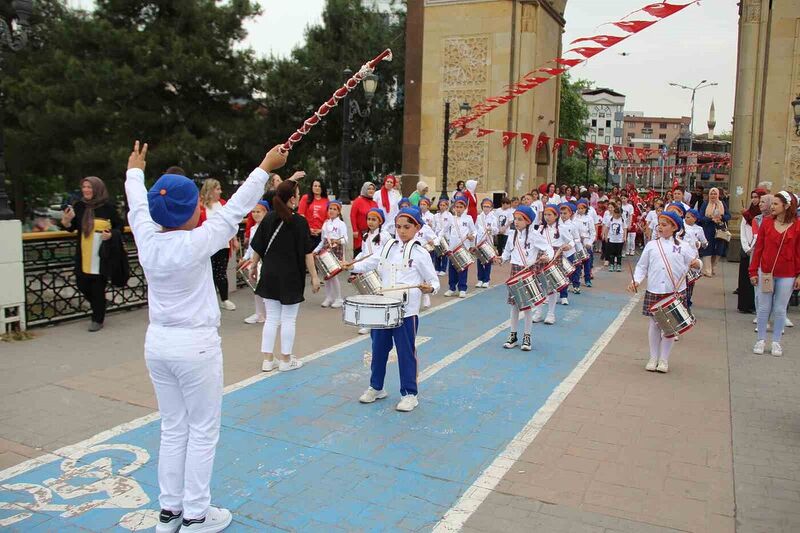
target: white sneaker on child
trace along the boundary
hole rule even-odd
[[[231,301],[229,300],[225,300],[221,302],[220,307],[225,310],[232,311],[236,310],[236,305]]]
[[[651,356],[648,361],[645,367],[646,370],[651,372],[655,372],[658,364],[658,357],[654,356]]]
[[[656,370],[657,372],[662,373],[667,373],[668,371],[668,362],[664,360],[659,360]]]
[[[565,298],[561,298],[560,303],[562,305],[569,305],[569,303],[568,298],[564,297]]]
[[[370,329],[368,328],[361,328],[358,330],[358,334],[361,335],[366,335],[370,333]]]
[[[200,519],[183,519],[181,526],[181,531],[192,533],[217,533],[224,530],[232,522],[232,513],[227,509],[210,506],[204,518]]]
[[[446,297],[450,297],[457,293],[456,292],[452,290],[449,290],[444,293],[445,298]]]
[[[544,320],[545,325],[551,325],[555,324],[556,320],[555,315],[553,314],[548,314]]]
[[[532,321],[535,323],[541,323],[544,317],[544,314],[541,308],[537,307],[534,312],[533,314]]]
[[[343,300],[341,299],[335,299],[331,305],[331,308],[341,308],[343,305]]]
[[[467,292],[465,291],[461,291],[458,293],[458,297],[461,298],[465,298],[467,296]]]
[[[249,324],[264,323],[266,319],[262,316],[260,316],[256,313],[255,313],[244,319],[245,323]]]
[[[300,368],[303,366],[303,362],[294,358],[295,357],[290,357],[290,359],[288,362],[280,361],[278,369],[282,372],[292,371]]]
[[[331,303],[331,299],[326,297],[322,302],[321,305],[321,307],[325,308],[330,307]]]
[[[792,321],[787,317],[785,320],[785,327],[794,327],[794,325]]]
[[[370,386],[359,398],[359,402],[366,404],[375,402],[377,400],[386,398],[389,394],[384,390],[375,390]]]

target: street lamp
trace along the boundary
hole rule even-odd
[[[443,158],[442,181],[442,193],[441,198],[447,198],[449,159],[449,139],[457,130],[450,125],[450,102],[446,100],[444,104],[445,110],[443,136]],[[471,110],[470,104],[466,102],[462,102],[459,106],[459,113],[461,118],[466,117]]]
[[[708,87],[717,86],[717,82],[707,83],[707,80],[703,80],[695,86],[691,87],[675,83],[669,83],[669,85],[683,89],[688,90],[692,92],[691,101],[692,105],[691,112],[690,126],[689,147],[689,151],[691,152],[693,148],[693,139],[694,135],[693,131],[694,121],[695,95],[697,91]]]
[[[791,103],[793,110],[795,126],[795,134],[800,137],[800,93]]]
[[[2,65],[2,48],[6,47],[13,52],[17,52],[21,50],[27,45],[30,28],[29,20],[32,13],[33,5],[32,0],[14,0],[11,4],[11,14],[9,20],[0,18],[0,65]],[[3,95],[0,93],[0,220],[11,220],[15,215],[8,205],[8,196],[5,189],[5,170],[3,124]]]
[[[342,108],[343,112],[341,165],[342,181],[340,192],[340,200],[345,204],[350,204],[350,187],[351,175],[350,146],[352,139],[352,125],[356,117],[365,118],[371,114],[371,103],[375,95],[378,84],[378,77],[371,73],[364,78],[362,85],[367,103],[366,108],[362,110],[357,101],[351,97],[349,92],[344,96]],[[347,67],[343,72],[345,80],[349,80],[354,73]]]

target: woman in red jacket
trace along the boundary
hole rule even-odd
[[[377,203],[372,199],[376,189],[372,182],[365,182],[362,186],[360,196],[352,201],[351,205],[350,214],[351,227],[353,232],[353,256],[355,257],[360,252],[362,244],[362,235],[369,231],[366,220],[368,211],[374,207],[377,207]]]
[[[750,279],[759,294],[757,298],[757,339],[752,352],[760,355],[764,353],[766,339],[767,323],[771,313],[773,317],[773,338],[770,352],[774,356],[782,356],[781,340],[786,318],[786,309],[793,290],[800,289],[800,224],[797,220],[796,214],[798,205],[795,196],[785,191],[781,191],[774,196],[772,203],[772,217],[765,217],[759,229],[749,268]]]
[[[327,217],[328,201],[328,195],[326,187],[323,181],[316,179],[311,183],[311,190],[305,195],[301,199],[298,206],[298,214],[306,218],[310,231],[313,248],[320,244],[322,227]]]

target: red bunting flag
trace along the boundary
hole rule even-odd
[[[529,133],[519,133],[526,154],[530,149],[533,143],[533,134]]]
[[[539,150],[546,146],[549,141],[549,136],[547,136],[547,135],[543,133],[539,135],[537,142],[537,150]]]
[[[528,83],[520,83],[515,86],[519,89],[523,89],[528,90],[535,88],[540,84],[537,82],[532,82]]]
[[[465,127],[457,131],[457,132],[455,136],[456,140],[463,137],[470,133],[474,129]]]
[[[566,139],[560,138],[556,138],[553,145],[552,152],[555,153],[559,151],[565,140]]]
[[[544,72],[551,75],[552,76],[557,76],[564,73],[568,69],[562,68],[543,68],[539,69],[540,72]]]
[[[490,129],[478,128],[476,135],[477,138],[479,138],[495,132],[495,130]]]
[[[622,21],[611,23],[621,29],[630,33],[637,33],[656,23],[657,21],[652,21],[639,20],[635,21]]]
[[[583,56],[588,59],[601,52],[606,49],[603,47],[578,47],[569,50],[566,52],[574,52],[579,54]]]
[[[501,105],[505,104],[512,100],[512,98],[508,96],[501,96],[497,97],[490,97],[486,99],[486,101],[494,103]]]
[[[573,156],[579,144],[580,143],[576,140],[568,140],[567,147],[567,152],[568,156]]]
[[[583,63],[583,60],[579,59],[569,59],[557,58],[554,60],[557,64],[569,67],[573,67],[579,65],[577,64]]]
[[[502,140],[502,145],[503,147],[507,147],[510,143],[518,134],[515,132],[508,131],[504,131],[503,133]]]
[[[664,2],[655,3],[644,7],[639,11],[645,11],[650,15],[659,18],[665,18],[674,14],[688,6],[698,2],[694,1],[687,4],[681,5]]]
[[[640,148],[636,148],[635,150],[637,158],[641,161],[644,160],[645,156],[645,150]]]
[[[594,157],[595,150],[596,146],[595,143],[590,143],[586,142],[584,147],[585,151],[586,154],[589,159],[593,159]]]
[[[604,160],[608,159],[609,151],[609,146],[604,144],[602,144],[598,145],[599,150],[600,148],[601,155]]]
[[[624,149],[626,156],[629,161],[634,161],[634,148],[632,147],[625,147]]]
[[[605,47],[609,47],[614,45],[620,42],[629,36],[597,35],[598,36],[580,38],[573,41],[569,44],[574,44],[580,42],[589,41],[593,41],[600,45]]]
[[[615,157],[619,160],[623,159],[623,152],[622,147],[618,146],[613,146],[613,150]]]

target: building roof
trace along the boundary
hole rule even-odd
[[[625,97],[625,95],[612,90],[608,88],[597,88],[593,89],[590,89],[582,91],[582,95],[591,95],[608,94],[612,96],[621,97]]]

